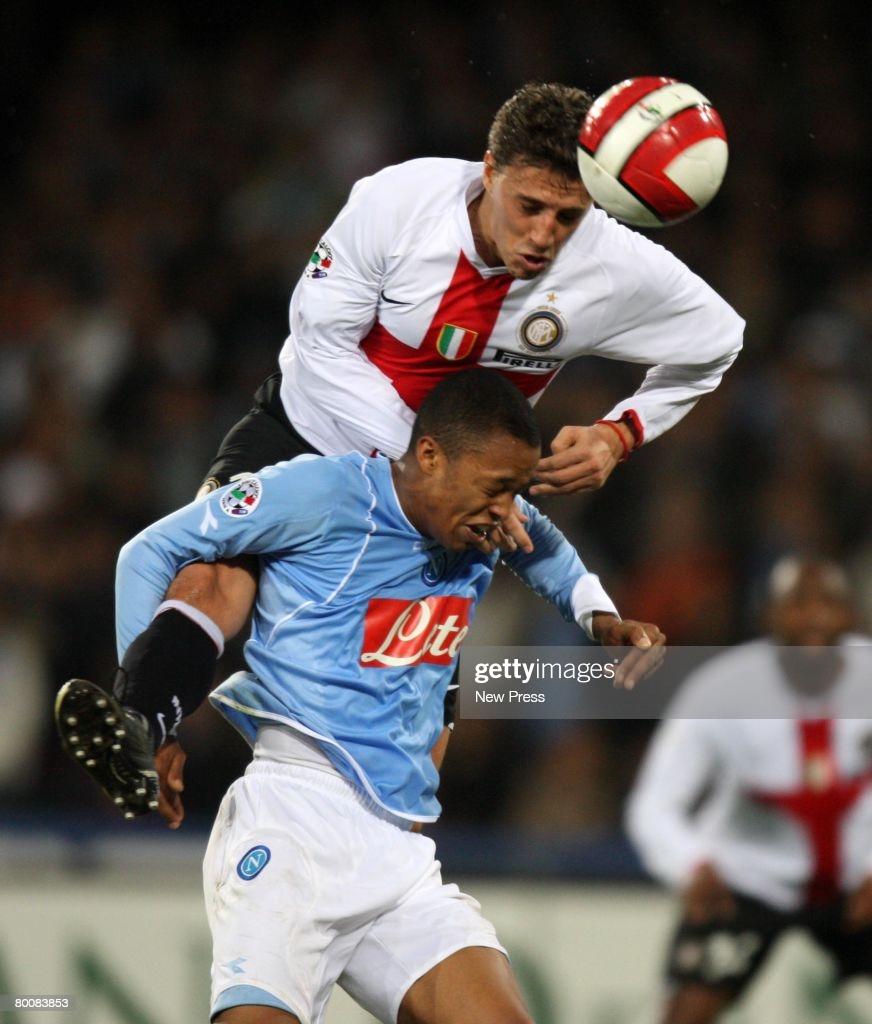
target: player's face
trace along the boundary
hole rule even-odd
[[[801,568],[795,579],[773,603],[770,613],[772,631],[782,643],[789,646],[811,648],[837,645],[841,636],[851,628],[852,620],[851,609],[842,583],[824,568],[812,565]]]
[[[426,496],[419,508],[419,529],[450,550],[478,549],[486,553],[492,552],[501,543],[497,527],[512,509],[515,496],[529,485],[540,454],[538,447],[531,447],[520,440],[504,434],[497,434],[480,448],[449,459],[439,448],[428,467]]]
[[[480,253],[491,266],[504,265],[514,277],[524,280],[535,278],[551,265],[564,244],[577,228],[593,202],[579,179],[567,179],[549,168],[514,164],[498,170],[490,157],[486,154],[484,175],[485,193],[479,211],[479,231],[485,251]]]

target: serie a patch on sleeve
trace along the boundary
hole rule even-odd
[[[334,260],[334,255],[330,246],[325,239],[322,239],[310,257],[310,258],[305,270],[305,277],[312,279],[321,279],[326,277],[331,266]]]
[[[222,512],[233,518],[239,518],[249,515],[258,507],[263,491],[262,484],[259,478],[255,476],[248,476],[231,484],[221,497],[219,503]]]

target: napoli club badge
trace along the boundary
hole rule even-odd
[[[271,858],[271,850],[264,845],[257,845],[246,852],[238,863],[236,868],[238,876],[244,881],[250,881],[257,877],[267,865]]]
[[[444,549],[438,548],[434,548],[430,555],[428,563],[424,568],[422,572],[422,577],[425,583],[430,586],[434,586],[447,575],[448,563],[448,553]]]

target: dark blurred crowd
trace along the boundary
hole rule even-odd
[[[722,192],[705,213],[654,236],[710,281],[747,318],[746,348],[722,385],[669,434],[633,455],[601,492],[542,503],[600,574],[625,614],[657,622],[676,644],[729,644],[751,635],[759,583],[777,555],[800,547],[836,556],[855,574],[862,611],[872,610],[872,255],[870,235],[872,20],[854,5],[797,0],[769,5],[673,0],[661,4],[397,3],[207,7],[152,4],[123,9],[9,3],[0,16],[4,81],[0,213],[0,812],[113,814],[56,748],[50,714],[53,693],[71,675],[109,681],[115,665],[112,580],[119,546],[144,525],[192,498],[223,432],[248,408],[254,387],[272,370],[286,332],[288,296],[312,249],[358,176],[418,154],[480,158],[492,113],[515,87],[532,78],[567,82],[595,92],[638,74],[668,74],[692,82],[712,99],[727,125],[732,157]],[[459,723],[442,788],[447,817],[454,820],[590,833],[613,830],[646,733],[643,723]],[[591,422],[640,381],[643,370],[584,359],[569,365],[538,408],[548,437],[562,424]],[[481,608],[476,629],[482,643],[573,643],[577,635],[512,579],[500,580]],[[190,809],[208,814],[245,757],[240,742],[206,708],[187,724]],[[239,647],[231,644],[221,672],[238,667]]]

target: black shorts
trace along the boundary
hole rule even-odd
[[[737,995],[748,985],[763,964],[777,939],[788,929],[799,928],[806,932],[821,948],[832,956],[840,979],[872,973],[872,926],[849,933],[844,927],[845,900],[841,899],[825,907],[783,913],[756,900],[734,893],[737,907],[736,916],[728,921],[710,922],[704,925],[691,925],[683,920],[678,924],[669,947],[666,969],[667,978],[672,985],[695,984],[728,991]]]
[[[256,472],[262,467],[291,459],[303,453],[321,454],[296,431],[287,416],[280,397],[281,374],[277,372],[265,380],[254,395],[254,407],[231,428],[224,438],[199,491],[213,490],[228,483],[239,474]]]

